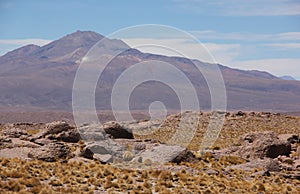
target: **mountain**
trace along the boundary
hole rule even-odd
[[[281,79],[284,80],[297,80],[291,76],[287,75],[285,76],[278,77]]]
[[[11,110],[25,111],[28,110],[51,110],[70,111],[72,108],[72,93],[73,83],[78,66],[91,47],[104,37],[97,33],[89,31],[77,31],[52,42],[44,46],[28,45],[12,51],[0,57],[0,110],[6,111]],[[224,79],[226,88],[228,110],[235,110],[284,111],[294,112],[300,110],[300,82],[291,80],[283,80],[266,72],[256,71],[246,71],[219,65],[221,71]],[[141,52],[131,48],[120,40],[108,39],[104,46],[104,50],[117,50],[121,48],[128,48],[128,50],[119,55],[112,60],[101,76],[101,84],[98,84],[96,90],[96,108],[102,110],[111,110],[111,101],[110,97],[114,83],[124,70],[139,62],[148,61],[161,61],[169,63],[182,70],[191,81],[197,92],[200,102],[201,109],[209,110],[211,105],[210,91],[204,77],[196,68],[192,63],[196,63],[205,70],[209,70],[211,65],[197,60],[192,60],[179,57],[171,57]],[[175,92],[168,85],[154,81],[150,81],[141,84],[136,87],[133,92],[130,99],[130,108],[137,110],[149,109],[148,108],[152,101],[162,101],[168,109],[176,110],[180,109],[180,104]],[[172,82],[184,90],[184,86],[180,85],[179,80],[173,79]]]

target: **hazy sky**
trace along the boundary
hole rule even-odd
[[[146,24],[160,24],[173,26],[191,33],[201,41],[211,51],[217,62],[232,67],[237,67],[243,69],[255,69],[268,71],[278,76],[285,75],[291,75],[300,80],[300,0],[253,0],[249,1],[241,0],[155,0],[148,1],[134,0],[121,1],[113,0],[102,1],[92,0],[79,1],[75,0],[53,0],[49,1],[31,0],[0,0],[0,55],[20,46],[31,43],[42,45],[78,30],[92,30],[104,35],[108,35],[119,29],[133,25]],[[173,45],[187,44],[171,36],[169,40],[159,40],[163,41],[173,41]],[[126,40],[130,44],[138,39]],[[185,45],[192,49],[194,45]]]

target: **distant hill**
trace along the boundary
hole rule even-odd
[[[286,80],[297,80],[291,76],[287,75],[285,76],[278,77],[281,79]]]
[[[72,91],[73,83],[76,71],[83,57],[93,45],[104,37],[96,32],[86,31],[77,31],[41,47],[34,45],[28,45],[12,51],[0,57],[0,106],[2,111],[9,110],[39,110],[43,111],[50,110],[70,111],[72,108]],[[287,111],[292,112],[300,110],[300,81],[287,81],[279,78],[266,72],[256,71],[245,71],[237,69],[233,69],[225,66],[219,65],[225,81],[227,96],[229,110]],[[135,49],[131,49],[123,42],[119,40],[110,40],[108,44],[106,45],[107,49],[117,49],[120,47],[128,47],[128,51],[123,53],[111,61],[110,68],[106,69],[102,77],[103,85],[97,87],[96,94],[96,107],[100,110],[108,110],[111,108],[110,101],[110,94],[114,83],[119,76],[125,69],[138,62],[153,60],[165,61],[181,69],[191,81],[195,87],[200,101],[201,109],[209,110],[211,105],[210,92],[204,78],[193,65],[191,60],[185,58],[175,57],[170,57],[146,53],[143,53]],[[130,106],[132,109],[139,110],[147,109],[151,102],[156,101],[162,101],[168,109],[178,110],[180,107],[178,99],[173,91],[167,86],[161,83],[155,82],[148,82],[138,86],[134,91],[130,100]],[[192,61],[208,69],[210,65],[197,60]]]

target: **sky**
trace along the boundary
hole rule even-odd
[[[300,80],[300,0],[253,0],[249,1],[241,0],[153,0],[149,1],[133,0],[124,1],[120,0],[63,0],[42,1],[38,0],[0,0],[0,55],[19,47],[28,44],[44,45],[65,35],[80,30],[91,30],[104,35],[108,35],[120,29],[135,25],[148,24],[157,24],[168,25],[185,31],[191,34],[204,44],[215,58],[216,62],[230,67],[248,70],[255,69],[269,72],[277,76],[290,75]],[[192,50],[194,45],[184,42],[179,38],[171,37],[161,41],[171,42],[176,46],[187,46]],[[138,37],[124,40],[128,44],[138,41]]]

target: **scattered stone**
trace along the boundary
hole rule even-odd
[[[251,177],[264,176],[270,176],[271,174],[268,170],[266,171],[262,171],[256,172],[251,175]]]
[[[146,145],[142,143],[137,143],[135,144],[134,145],[134,150],[141,151],[141,150],[145,150],[146,149]]]
[[[217,175],[220,173],[217,171],[212,169],[208,169],[207,171],[206,169],[206,173],[209,175]]]
[[[281,170],[279,163],[272,159],[266,158],[264,159],[257,159],[251,160],[251,161],[244,164],[232,165],[227,167],[226,170],[235,169],[237,169],[247,171],[252,171],[255,169],[262,169],[271,172],[277,172]]]
[[[234,115],[239,116],[245,116],[247,114],[245,112],[239,111]]]
[[[9,128],[2,131],[1,131],[3,135],[8,137],[11,138],[20,138],[22,136],[26,136],[28,135],[27,131],[17,128],[13,127],[14,128]]]

